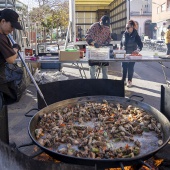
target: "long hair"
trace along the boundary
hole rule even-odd
[[[133,20],[129,20],[128,23],[129,24],[132,26],[136,29],[137,29],[137,26],[135,21]]]

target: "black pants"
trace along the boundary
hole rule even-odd
[[[122,80],[125,81],[126,80],[127,72],[128,74],[128,81],[132,81],[134,70],[134,68],[135,62],[122,62],[123,73]]]
[[[170,43],[166,44],[167,46],[167,53],[165,54],[170,55]]]

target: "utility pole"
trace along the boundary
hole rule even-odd
[[[71,23],[71,27],[70,31],[71,29],[70,36],[70,41],[71,41],[75,42],[76,40],[76,29],[75,14],[75,0],[69,0],[69,22]]]
[[[130,19],[130,0],[129,1],[129,21]]]

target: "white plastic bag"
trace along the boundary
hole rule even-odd
[[[51,82],[66,80],[68,80],[68,77],[62,74],[62,72],[56,71],[41,71],[37,69],[36,70],[34,76],[34,77],[37,83],[38,82],[40,84],[45,84]]]

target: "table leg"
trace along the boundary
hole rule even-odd
[[[84,78],[87,79],[87,77],[85,73],[83,66],[82,66],[82,62],[79,67],[79,63],[71,63],[74,65],[79,69],[79,72],[82,78],[82,80]],[[82,71],[83,71],[83,74],[82,74]],[[83,75],[84,74],[84,75]]]
[[[162,62],[158,62],[161,64],[162,68],[162,69],[166,83],[169,87],[170,83],[170,81],[167,80],[167,78],[164,68],[168,68],[169,70],[169,67],[166,67]]]

